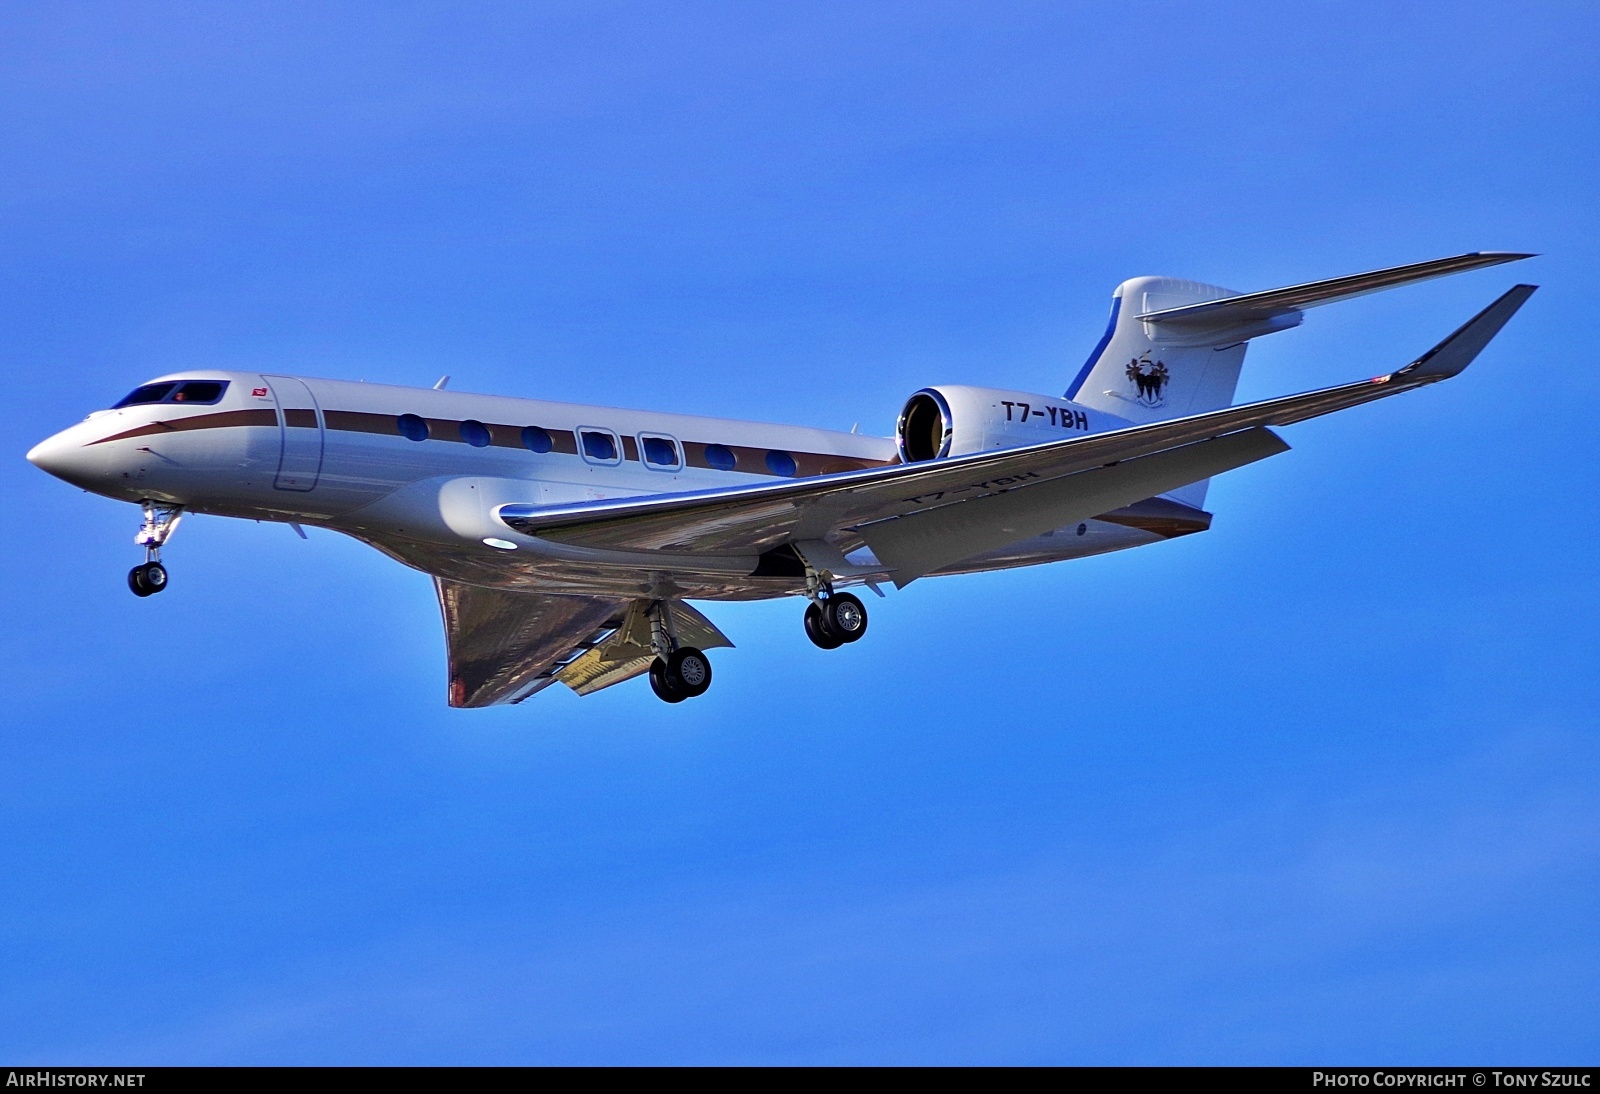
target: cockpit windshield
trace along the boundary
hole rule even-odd
[[[200,380],[151,383],[140,386],[123,399],[114,405],[113,409],[143,404],[164,403],[175,403],[209,405],[219,402],[228,385],[228,381]]]

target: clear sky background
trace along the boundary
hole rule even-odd
[[[918,4],[766,5],[11,5],[0,10],[0,483],[8,527],[0,645],[0,1060],[19,1063],[978,1062],[1045,1063],[1594,1063],[1600,1046],[1600,764],[1596,470],[1600,17],[1593,4]],[[1032,571],[922,582],[877,601],[865,642],[827,654],[802,637],[799,601],[706,607],[733,639],[706,698],[668,708],[640,680],[583,700],[555,687],[518,709],[448,710],[441,629],[428,579],[332,533],[192,517],[167,549],[171,590],[140,602],[125,589],[137,511],[53,481],[22,460],[29,446],[154,375],[186,367],[250,368],[481,391],[888,432],[906,395],[940,380],[1061,392],[1097,339],[1119,280],[1163,273],[1253,290],[1478,249],[1538,250],[1544,258],[1326,308],[1250,350],[1242,400],[1358,378],[1405,364],[1518,279],[1545,287],[1459,381],[1285,430],[1294,451],[1218,480],[1207,535]]]

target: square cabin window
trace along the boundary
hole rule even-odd
[[[677,442],[672,438],[658,435],[640,434],[639,439],[644,464],[652,469],[674,471],[682,467],[681,451]]]
[[[620,448],[616,434],[609,431],[591,428],[580,428],[581,447],[586,460],[593,463],[608,464],[616,464],[620,462]]]

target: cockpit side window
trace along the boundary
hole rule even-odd
[[[226,381],[186,381],[171,397],[171,402],[177,402],[208,405],[219,402],[227,385]]]
[[[167,402],[188,404],[209,405],[219,402],[228,385],[228,381],[200,380],[163,382],[142,385],[116,404],[114,408]]]
[[[114,405],[114,409],[128,406],[162,402],[178,385],[174,382],[163,382],[143,385],[137,388],[123,399]]]

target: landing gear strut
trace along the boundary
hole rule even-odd
[[[162,591],[168,586],[168,575],[160,560],[160,549],[177,527],[183,513],[182,506],[165,506],[147,500],[143,503],[144,521],[135,539],[136,544],[146,548],[146,561],[130,570],[127,581],[131,591],[137,596],[146,597]]]
[[[650,665],[649,676],[652,689],[659,698],[668,703],[675,703],[704,694],[710,687],[712,675],[709,659],[701,650],[688,646],[679,646],[674,632],[669,605],[666,601],[657,601],[650,610],[651,640],[656,657]]]

